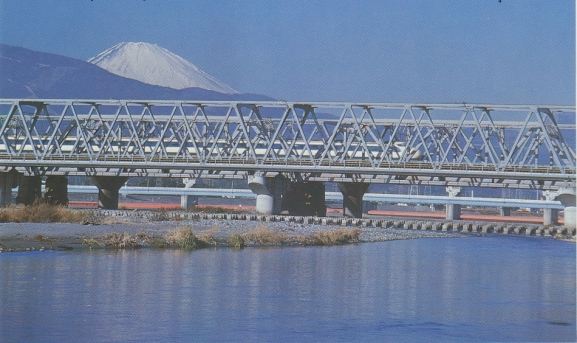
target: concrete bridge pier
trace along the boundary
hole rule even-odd
[[[9,206],[12,201],[12,189],[16,183],[16,179],[17,175],[15,171],[8,172],[0,172],[0,207]]]
[[[181,208],[185,210],[192,208],[194,208],[197,204],[198,206],[198,196],[192,195],[181,195]],[[199,180],[195,179],[184,178],[183,181],[185,188],[194,188],[195,185],[197,185]]]
[[[303,216],[307,216],[326,217],[325,188],[324,183],[320,182],[293,182],[284,196],[282,203],[282,210],[287,210],[290,215]]]
[[[279,174],[273,178],[266,178],[260,174],[257,174],[249,176],[248,181],[249,187],[253,193],[257,194],[256,205],[256,211],[262,214],[280,214],[282,207],[282,199],[287,190],[290,181],[280,174]]]
[[[559,200],[564,207],[564,227],[570,230],[576,229],[576,192],[575,188],[567,187],[560,187],[556,192],[550,191],[545,191],[543,193],[548,201]],[[558,224],[558,209],[544,209],[543,222],[544,225]]]
[[[32,205],[36,199],[42,199],[42,177],[37,175],[33,175],[29,176],[20,174],[19,181],[19,186],[18,193],[16,199],[16,204],[23,204],[26,206]]]
[[[68,181],[66,176],[60,175],[51,175],[46,178],[45,193],[44,197],[50,204],[55,205],[68,206]]]
[[[362,218],[363,210],[363,197],[371,184],[366,183],[354,182],[337,182],[338,187],[343,195],[343,214],[345,217],[356,218]]]
[[[554,225],[558,224],[558,209],[545,208],[547,209],[543,209],[543,225]]]
[[[104,209],[118,210],[119,189],[124,185],[128,178],[123,176],[92,176],[93,181],[99,190],[98,197],[98,207]]]
[[[446,219],[449,220],[458,220],[460,219],[461,211],[461,205],[459,204],[446,204]],[[448,196],[452,198],[456,198],[459,194],[462,188],[458,187],[449,186],[445,188],[448,193]]]
[[[510,216],[511,214],[511,208],[509,207],[501,207],[500,210],[500,215],[503,216]]]

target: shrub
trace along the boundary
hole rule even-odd
[[[229,241],[228,241],[231,247],[239,249],[244,248],[245,244],[245,242],[243,238],[240,234],[236,233],[229,238]]]
[[[169,245],[174,245],[178,246],[182,249],[187,250],[193,250],[197,248],[199,244],[199,242],[193,231],[190,227],[182,227],[175,230],[169,231],[167,235],[166,240]]]

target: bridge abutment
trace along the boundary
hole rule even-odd
[[[363,210],[363,197],[371,184],[366,183],[354,182],[337,182],[338,187],[343,195],[343,214],[345,217],[356,218],[362,218]]]
[[[18,193],[16,199],[16,204],[23,204],[26,206],[32,205],[36,199],[42,199],[42,180],[41,176],[35,175],[28,176],[20,174],[19,181],[19,186]]]
[[[110,209],[114,210],[118,209],[119,190],[125,183],[128,179],[128,177],[118,176],[93,176],[93,181],[99,189],[98,198],[98,207],[104,209]]]
[[[446,219],[449,220],[460,220],[461,212],[461,205],[459,204],[446,204]],[[456,198],[459,194],[462,188],[458,187],[449,186],[445,188],[448,193],[448,196],[452,198],[454,197]]]
[[[0,206],[4,207],[5,206],[9,206],[12,202],[12,188],[15,186],[17,174],[13,171],[8,172],[0,172]]]
[[[249,187],[253,193],[257,194],[256,205],[256,211],[262,214],[280,214],[282,207],[282,199],[287,190],[290,181],[280,174],[272,178],[266,178],[260,174],[256,174],[249,176],[248,181]]]
[[[68,181],[66,176],[58,175],[51,175],[46,178],[45,198],[50,204],[55,205],[68,206]]]
[[[289,189],[283,198],[282,209],[288,211],[290,215],[305,216],[309,216],[326,217],[325,187],[323,182],[294,182],[296,183],[291,183]]]

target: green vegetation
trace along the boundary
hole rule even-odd
[[[244,248],[245,244],[245,242],[241,235],[237,233],[235,233],[230,237],[228,241],[231,247],[238,249],[240,249]]]

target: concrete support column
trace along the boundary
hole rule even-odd
[[[543,225],[554,225],[558,224],[558,210],[556,209],[545,208],[544,210],[543,208]],[[553,191],[548,190],[543,192],[543,194],[546,198],[547,201],[552,201],[556,200],[558,193]]]
[[[124,185],[128,178],[129,177],[117,176],[92,176],[93,181],[99,190],[98,199],[99,200],[98,207],[104,209],[110,209],[114,210],[118,209],[119,189]]]
[[[15,173],[11,172],[0,172],[0,207],[9,206],[12,202],[12,188],[14,184]]]
[[[568,229],[576,229],[577,227],[576,219],[577,215],[577,207],[573,206],[569,206],[564,208],[564,227]]]
[[[570,230],[576,229],[577,224],[576,223],[577,220],[576,215],[576,189],[569,187],[560,187],[557,192],[556,200],[559,200],[563,204],[564,208],[564,227]]]
[[[198,206],[198,196],[192,195],[181,195],[181,208],[185,210],[192,208],[194,208],[197,204]],[[184,178],[183,181],[185,188],[194,188],[194,186],[198,184],[198,180],[194,179]]]
[[[18,194],[16,198],[16,204],[23,204],[26,206],[32,205],[36,200],[42,198],[42,180],[41,176],[34,175],[30,176],[26,176],[21,174],[19,181],[19,185]]]
[[[460,219],[461,211],[461,205],[457,204],[447,204],[446,207],[446,219],[449,220],[458,220]]]
[[[288,188],[289,180],[280,174],[272,178],[266,178],[260,174],[250,175],[248,180],[248,184],[253,193],[257,194],[256,207],[257,212],[264,214],[280,214],[282,207],[282,199]]]
[[[543,225],[554,225],[558,224],[558,209],[545,208],[547,209],[543,209]]]
[[[67,190],[68,182],[66,176],[58,175],[51,175],[46,178],[45,198],[50,204],[55,205],[68,206],[68,201]]]
[[[363,208],[363,202],[362,198],[368,189],[371,184],[356,182],[338,182],[337,184],[340,190],[343,195],[343,214],[345,217],[358,218],[362,218]]]
[[[282,210],[287,210],[290,215],[305,216],[309,216],[326,217],[325,188],[323,182],[296,182],[290,184],[290,188],[284,196],[282,203]]]
[[[501,207],[500,210],[500,215],[503,216],[509,216],[512,214],[510,214],[511,212],[511,208],[509,207]]]
[[[458,220],[460,219],[461,211],[461,205],[459,204],[446,204],[446,219],[449,220]],[[452,198],[456,198],[459,194],[462,188],[458,187],[448,186],[446,189],[447,193],[448,191],[448,196]]]

